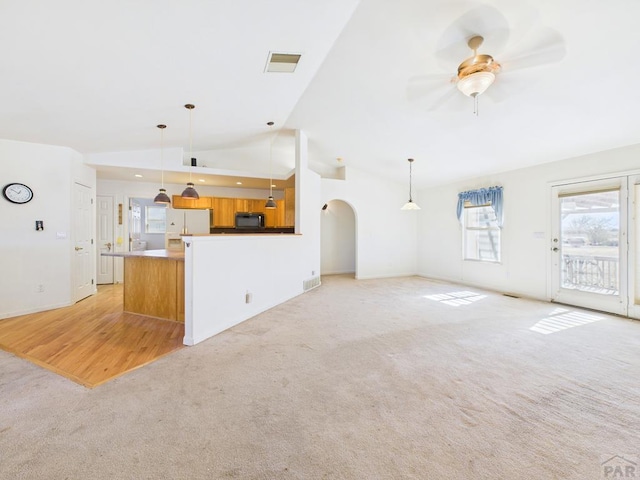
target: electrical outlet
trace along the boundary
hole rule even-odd
[[[312,276],[316,275],[315,274],[315,270],[312,270],[311,273]]]
[[[45,290],[44,285],[42,284],[40,284],[37,286],[36,293],[43,293]]]

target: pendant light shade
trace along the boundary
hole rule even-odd
[[[412,197],[412,164],[414,160],[415,159],[409,158],[408,160],[410,168],[409,187],[409,199],[407,203],[402,207],[401,206],[401,210],[420,210],[420,208],[417,204],[413,202]]]
[[[269,162],[270,178],[269,182],[270,188],[270,194],[266,203],[265,206],[266,209],[274,209],[278,207],[275,201],[274,201],[272,189],[273,188],[272,173],[272,150],[273,138],[270,138]],[[274,124],[275,123],[271,121],[267,123],[271,131]]]
[[[193,182],[189,182],[188,181],[187,186],[181,195],[182,198],[199,199],[199,195],[195,189],[194,186]]]
[[[189,181],[184,191],[182,192],[181,197],[184,198],[195,199],[195,200],[199,199],[199,195],[195,189],[191,178],[192,176],[192,167],[193,163],[192,148],[192,139],[193,135],[192,126],[192,112],[195,107],[193,104],[186,104],[185,108],[189,110],[189,157],[191,161],[189,169]]]
[[[166,193],[166,189],[162,188],[160,188],[158,193],[154,199],[154,203],[161,204],[167,204],[167,205],[171,203],[171,201],[169,197]]]
[[[164,180],[163,157],[163,140],[164,130],[167,126],[163,124],[157,125],[157,127],[160,130],[161,134],[161,144],[160,148],[161,164],[161,173],[162,183],[158,193],[154,199],[154,203],[167,205],[171,203],[170,197],[166,194],[166,190],[164,187]]]
[[[269,209],[273,209],[277,208],[277,205],[275,201],[274,200],[273,196],[270,195],[265,205],[265,208]]]

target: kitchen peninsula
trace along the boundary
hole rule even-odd
[[[124,311],[142,315],[180,322],[185,322],[184,277],[184,252],[168,250],[145,250],[128,252],[105,253],[101,255],[124,258]]]
[[[181,249],[165,249],[163,250],[148,250],[124,252],[103,253],[104,256],[120,257],[124,258],[124,311],[131,313],[180,322],[185,322],[185,252]],[[244,229],[221,229],[214,234],[196,234],[200,237],[219,236],[215,234],[226,233],[225,237],[270,236],[269,233],[293,234],[293,229],[282,228]],[[193,237],[188,234],[183,237]]]

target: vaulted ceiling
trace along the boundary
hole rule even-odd
[[[188,149],[188,113],[182,105],[193,102],[193,151],[211,168],[264,174],[268,168],[268,145],[274,140],[274,169],[282,174],[293,167],[293,130],[304,129],[309,139],[309,157],[312,168],[326,176],[342,164],[377,173],[393,181],[406,181],[408,156],[414,158],[414,181],[419,187],[503,171],[640,142],[636,107],[640,102],[640,91],[635,82],[640,73],[640,62],[635,61],[640,44],[640,3],[635,0],[565,0],[454,2],[447,0],[271,0],[181,0],[58,0],[3,0],[0,5],[0,138],[67,146],[86,154],[158,148],[158,123],[166,123],[165,145]],[[460,93],[452,81],[459,63],[473,54],[465,42],[476,33],[486,38],[478,53],[490,53],[502,66],[493,85],[478,98],[479,115],[474,115],[474,101]],[[265,73],[269,52],[302,54],[295,73]],[[265,125],[272,119],[275,133]]]

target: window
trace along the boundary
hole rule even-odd
[[[463,224],[463,237],[464,260],[475,260],[491,262],[500,262],[500,254],[501,232],[495,212],[491,205],[480,205],[476,206],[465,203],[464,207]]]
[[[160,234],[164,234],[166,231],[166,213],[167,209],[163,206],[145,206],[145,233],[153,234],[155,233]]]
[[[501,262],[501,229],[503,225],[503,186],[493,186],[459,193],[456,214],[462,225],[463,235],[463,259],[468,260],[474,260],[490,262]]]

